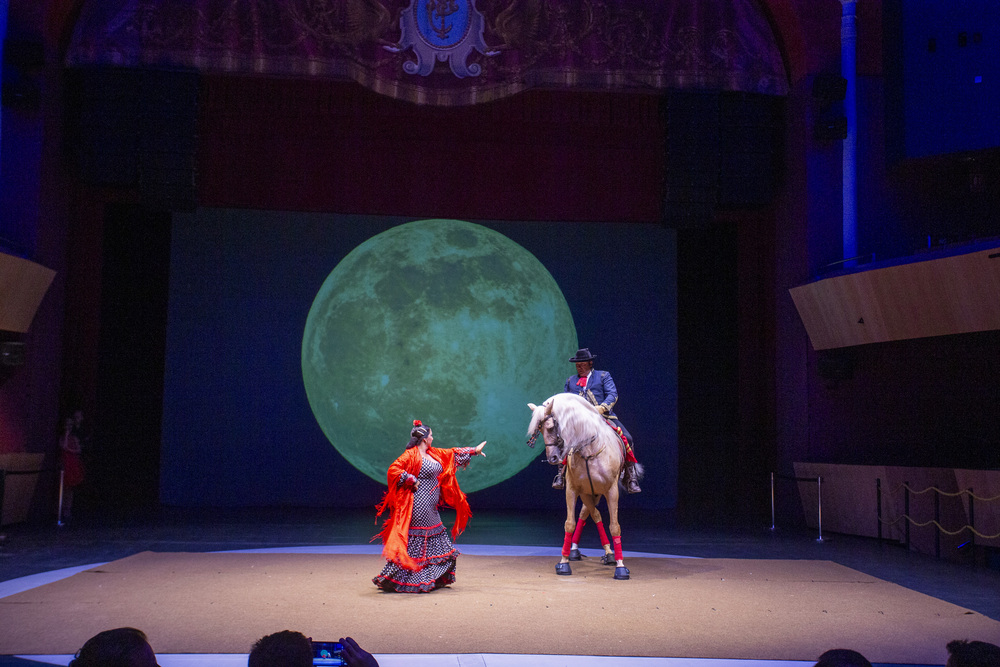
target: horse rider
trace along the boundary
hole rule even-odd
[[[615,414],[613,409],[618,399],[618,392],[609,372],[592,368],[597,355],[592,355],[589,348],[580,348],[569,361],[576,363],[576,374],[567,378],[563,392],[578,394],[595,406],[598,411],[612,428],[618,433],[625,445],[626,453],[624,484],[627,493],[639,493],[638,475],[635,469],[636,459],[632,449],[632,438]],[[565,463],[560,465],[552,486],[556,489],[565,489]]]

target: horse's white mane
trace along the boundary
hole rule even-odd
[[[550,397],[542,404],[534,408],[528,431],[529,437],[537,430],[551,407],[551,411],[559,423],[560,434],[569,447],[580,444],[582,440],[589,440],[592,434],[597,433],[600,438],[614,439],[613,430],[604,427],[603,418],[592,404],[579,395],[568,393],[561,393]]]
[[[595,432],[600,435],[611,435],[612,431],[604,426],[602,417],[593,405],[579,395],[567,393],[553,395],[553,412],[559,423],[561,436],[568,446],[580,444],[582,440],[588,440]]]

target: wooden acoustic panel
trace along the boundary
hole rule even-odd
[[[980,534],[989,536],[1000,535],[1000,471],[994,470],[987,471],[977,470],[955,469],[957,489],[968,492],[962,499],[966,513],[970,514],[969,499],[973,500],[974,507],[972,513],[975,519],[975,527]],[[977,537],[976,542],[984,544],[991,544],[1000,548],[1000,538],[987,540]]]
[[[0,526],[24,522],[28,519],[30,509],[39,490],[39,482],[42,475],[51,474],[43,469],[45,455],[40,453],[0,453],[0,469],[10,472],[27,471],[34,474],[6,475],[3,496],[0,500],[2,513],[0,517]]]
[[[794,462],[795,476],[802,479],[822,477],[822,519],[824,531],[872,537],[878,536],[878,528],[876,478],[887,479],[886,466],[847,465],[800,462]],[[819,517],[819,487],[815,481],[805,482],[801,481],[797,484],[807,525],[818,529]],[[890,523],[898,517],[893,514],[889,514]]]
[[[55,271],[25,259],[0,253],[0,330],[24,333],[28,330],[38,307],[55,275]]]
[[[870,270],[825,279],[790,289],[790,293],[814,348],[820,350],[871,343],[1000,329],[1000,248],[995,247],[968,253]]]

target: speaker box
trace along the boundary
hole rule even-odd
[[[817,373],[822,379],[839,380],[849,380],[853,378],[854,374],[854,358],[850,351],[843,349],[836,349],[834,350],[822,350],[818,352],[817,365]]]
[[[0,365],[7,366],[20,366],[24,364],[25,356],[25,343],[18,341],[0,342]]]
[[[843,104],[847,90],[847,80],[838,74],[826,72],[821,72],[814,78],[812,87],[813,107],[813,139],[820,143],[829,143],[841,141],[847,138],[848,130],[847,120],[844,113]]]
[[[198,101],[201,76],[196,72],[181,70],[149,70],[114,68],[95,68],[73,71],[70,84],[71,144],[82,181],[91,185],[133,188],[138,190],[146,207],[158,210],[190,210],[196,207],[196,169]]]
[[[22,39],[10,38],[3,40],[3,50],[2,87],[0,87],[0,103],[6,107],[33,111],[38,109],[41,95],[41,74],[44,64],[44,48],[41,43]]]
[[[684,228],[705,227],[712,222],[716,205],[720,166],[719,135],[720,94],[716,92],[689,92],[671,91],[666,98],[665,111],[666,136],[664,221],[669,227]]]
[[[25,345],[20,334],[6,331],[0,331],[0,386],[8,380],[22,367],[25,362]]]
[[[713,223],[716,210],[764,206],[772,201],[776,192],[779,157],[783,152],[784,98],[749,93],[706,91],[671,91],[665,99],[664,108],[666,132],[664,224],[676,228],[703,228]]]

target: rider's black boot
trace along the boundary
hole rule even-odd
[[[626,464],[624,485],[627,493],[632,494],[641,492],[638,482],[638,476],[633,462]]]
[[[559,465],[558,471],[552,483],[552,488],[557,489],[565,489],[565,465]]]

